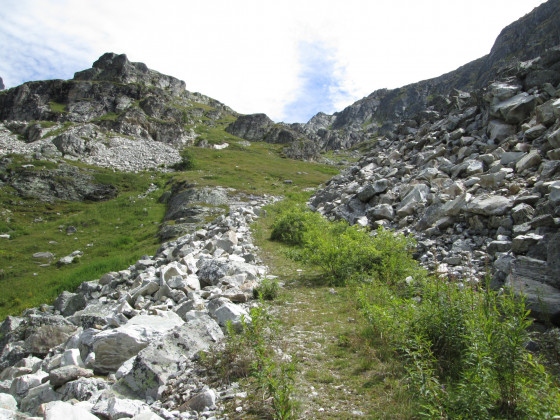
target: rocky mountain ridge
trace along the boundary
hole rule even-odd
[[[321,150],[347,149],[381,135],[391,135],[399,123],[409,120],[412,125],[426,112],[445,113],[448,107],[452,106],[452,98],[457,98],[456,91],[472,92],[485,87],[494,80],[507,78],[512,75],[520,75],[521,68],[528,65],[522,63],[543,55],[547,49],[560,45],[560,1],[550,0],[502,30],[488,55],[468,63],[453,71],[435,78],[415,83],[396,89],[380,89],[340,111],[330,115],[319,113],[306,123],[286,124],[274,124],[267,118],[252,116],[243,116],[228,129],[230,133],[253,141],[257,139],[275,143],[279,141],[277,132],[282,132],[285,143],[289,137],[293,149],[306,151],[305,158],[316,159]],[[560,76],[557,68],[548,68],[546,63],[542,63],[544,68],[535,68],[524,75],[523,82],[526,90],[539,84],[543,77],[554,84],[560,82]]]

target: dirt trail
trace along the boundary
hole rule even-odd
[[[285,285],[280,298],[272,303],[271,311],[281,323],[280,342],[276,345],[285,353],[294,356],[298,363],[295,387],[296,398],[299,403],[299,418],[307,419],[393,418],[400,419],[409,417],[409,409],[403,385],[398,378],[401,372],[400,366],[388,365],[367,340],[366,325],[348,295],[349,291],[345,289],[336,289],[326,286],[314,286],[307,281],[298,280]]]

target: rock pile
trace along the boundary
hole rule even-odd
[[[560,86],[558,82],[560,67],[560,49],[554,49],[544,57],[521,64],[516,74],[469,93],[458,91],[446,99],[449,107],[446,113],[431,108],[395,127],[394,131],[379,139],[356,165],[330,180],[310,201],[312,207],[327,216],[371,227],[386,226],[414,235],[418,241],[418,258],[427,267],[463,281],[483,278],[488,271],[493,271],[493,287],[510,286],[518,293],[524,293],[534,316],[560,324]]]
[[[234,397],[237,392],[234,388],[212,389],[208,387],[195,363],[201,352],[210,350],[222,337],[227,323],[240,324],[242,316],[249,320],[248,309],[253,288],[265,274],[266,268],[259,264],[249,230],[266,198],[234,208],[194,233],[162,245],[154,257],[146,256],[125,270],[105,274],[99,280],[82,283],[75,293],[63,292],[52,305],[28,310],[20,317],[9,317],[0,325],[0,417],[8,419],[36,418],[55,419],[63,418],[108,419],[133,418],[137,420],[211,418],[216,415],[221,400]]]

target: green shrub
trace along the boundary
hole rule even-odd
[[[253,289],[253,297],[264,300],[273,300],[278,297],[279,289],[279,285],[277,280],[265,278],[261,281],[260,285]]]
[[[359,279],[363,280],[373,276],[389,283],[395,283],[403,280],[409,275],[415,273],[417,265],[412,258],[410,252],[414,243],[404,235],[392,233],[381,228],[374,232],[370,232],[366,229],[359,226],[349,226],[345,221],[329,222],[315,213],[313,217],[307,217],[300,230],[290,232],[291,238],[300,238],[301,246],[291,251],[290,256],[294,259],[320,267],[333,285],[345,285],[352,279]]]
[[[373,330],[403,356],[406,364],[411,390],[418,400],[418,413],[421,418],[549,418],[560,413],[560,394],[555,383],[526,348],[529,337],[528,330],[531,323],[523,301],[507,291],[496,292],[436,278],[429,278],[415,286],[417,295],[410,298],[398,287],[378,282],[363,283],[357,291],[358,301]]]
[[[180,153],[181,161],[176,163],[172,167],[173,169],[179,171],[186,171],[195,169],[196,164],[195,160],[194,155],[189,149],[183,149]]]
[[[320,215],[312,212],[307,209],[302,205],[295,205],[287,211],[281,214],[275,221],[272,226],[271,239],[283,242],[292,245],[303,245],[305,233],[309,231],[312,227],[320,222]]]

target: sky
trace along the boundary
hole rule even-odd
[[[275,121],[305,122],[318,112],[333,113],[378,89],[397,87],[438,76],[489,53],[496,38],[504,27],[528,13],[545,0],[174,0],[2,0],[0,7],[0,74],[7,89],[32,80],[71,79],[75,72],[89,68],[104,52],[125,53],[130,61],[143,62],[150,68],[185,81],[187,90],[204,94],[220,101],[242,114],[265,113]]]

